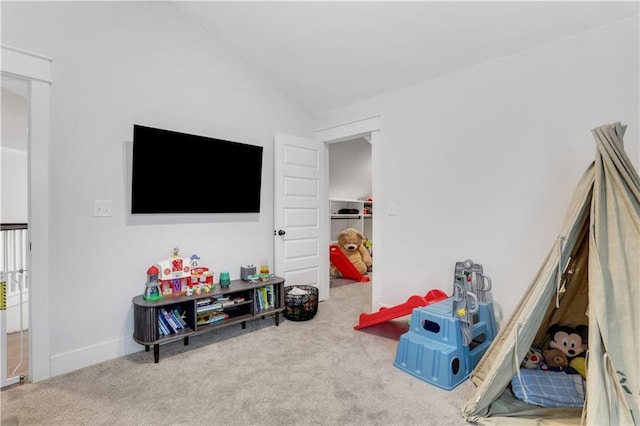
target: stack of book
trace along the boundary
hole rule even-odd
[[[257,312],[261,312],[275,307],[275,302],[274,285],[267,285],[256,289],[255,306]]]
[[[196,313],[197,325],[204,325],[209,324],[226,319],[228,316],[222,311],[223,303],[216,299],[208,298],[204,298],[196,301]]]
[[[198,313],[197,316],[197,325],[205,325],[224,320],[230,317],[222,311],[208,311],[210,312]]]
[[[184,318],[184,314],[180,312],[177,308],[163,307],[158,310],[158,327],[160,335],[164,335],[177,334],[187,326],[187,323]]]

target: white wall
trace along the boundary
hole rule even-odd
[[[329,144],[328,148],[329,156],[329,199],[335,199],[351,200],[366,199],[372,195],[372,172],[371,143],[363,138]],[[368,238],[372,239],[372,219],[355,218],[351,219],[340,218],[331,220],[330,235],[330,240],[335,241],[339,232],[349,227],[354,227],[361,230]],[[340,204],[340,208],[361,208],[361,205]],[[330,205],[330,209],[333,214],[334,210]]]
[[[361,102],[327,114],[319,119],[318,129],[379,114],[381,123],[380,189],[376,189],[376,226],[380,226],[384,254],[376,262],[376,284],[381,286],[373,308],[398,304],[414,294],[421,295],[436,287],[451,294],[455,262],[469,258],[484,265],[485,272],[493,278],[493,296],[507,316],[511,313],[538,271],[556,237],[575,186],[585,169],[594,159],[595,146],[590,129],[616,121],[628,124],[624,147],[637,168],[640,156],[639,135],[638,21],[636,17],[546,45]],[[387,203],[397,204],[397,216],[385,215]]]
[[[595,152],[589,129],[615,121],[627,123],[626,148],[637,167],[640,154],[638,143],[638,19],[628,20],[343,108],[317,120],[252,71],[179,13],[177,8],[165,2],[2,2],[2,43],[52,57],[51,124],[51,371],[55,375],[142,349],[133,340],[132,297],[142,293],[146,268],[179,246],[184,254],[195,252],[215,271],[228,270],[236,277],[238,265],[272,258],[272,138],[275,131],[313,138],[313,130],[380,114],[382,123],[381,188],[385,203],[397,203],[397,216],[377,215],[384,243],[384,256],[376,262],[376,272],[385,271],[378,304],[393,305],[436,287],[450,292],[454,262],[469,257],[482,264],[494,280],[494,297],[509,314],[541,264],[559,228],[571,192]],[[265,146],[262,211],[257,219],[223,215],[198,217],[186,223],[132,220],[127,213],[125,143],[131,140],[134,122]],[[113,199],[114,217],[92,218],[93,199]]]
[[[0,203],[0,223],[28,223],[27,180],[27,129],[28,123],[27,102],[26,98],[19,96],[8,90],[3,89],[1,98],[2,114],[0,157],[1,161],[0,170],[1,174],[0,179],[1,185],[0,192],[1,196]]]
[[[142,349],[131,338],[133,331],[132,298],[143,291],[147,266],[169,256],[176,245],[184,255],[199,254],[202,264],[217,272],[224,270],[239,278],[239,266],[265,258],[273,262],[272,226],[273,166],[273,136],[275,131],[313,138],[313,116],[248,68],[168,2],[2,2],[2,43],[53,58],[51,97],[51,177],[50,184],[51,206],[51,374],[56,375]],[[181,219],[133,218],[128,214],[125,151],[135,123],[264,146],[263,190],[260,215],[205,215]],[[95,199],[113,201],[113,217],[93,218],[91,205]],[[176,179],[189,179],[177,169]]]
[[[366,198],[372,196],[371,144],[363,138],[353,140],[330,144],[328,148],[329,154],[329,198],[354,199]]]

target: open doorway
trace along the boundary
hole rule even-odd
[[[332,126],[316,131],[316,140],[324,142],[328,146],[345,141],[352,141],[362,137],[370,143],[371,155],[371,189],[372,197],[375,202],[374,213],[371,217],[371,239],[374,243],[375,267],[375,278],[371,285],[372,292],[371,301],[372,310],[377,310],[380,306],[380,298],[381,290],[384,280],[383,241],[381,237],[381,215],[375,212],[381,212],[380,206],[384,205],[384,195],[381,189],[380,180],[380,161],[382,140],[379,115]],[[327,167],[327,174],[330,172]]]
[[[374,207],[372,191],[372,175],[371,146],[370,139],[366,137],[359,137],[354,139],[328,144],[329,176],[328,190],[329,194],[330,224],[330,240],[332,244],[337,242],[339,233],[345,229],[352,228],[361,232],[365,239],[364,245],[373,260],[372,220]],[[353,279],[331,277],[330,282],[331,286],[349,283]],[[363,279],[371,280],[372,276],[372,265],[364,275]]]
[[[29,286],[27,261],[28,249],[28,138],[29,116],[28,81],[3,74],[1,78],[1,100],[2,104],[0,158],[1,187],[0,212],[0,280],[2,287],[2,305],[0,323],[0,331],[2,338],[2,387],[23,381],[28,377],[29,362]]]
[[[50,234],[49,215],[49,130],[50,78],[51,58],[16,48],[2,45],[1,77],[10,77],[25,82],[27,89],[28,124],[26,128],[27,136],[28,203],[27,260],[29,297],[28,304],[28,382],[37,382],[51,377],[49,286],[50,272],[49,251],[49,238]],[[11,383],[5,382],[6,375],[4,370],[1,378],[3,387]],[[3,332],[2,339],[7,336]],[[15,376],[17,382],[20,376]]]

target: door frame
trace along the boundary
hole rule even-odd
[[[381,184],[381,169],[380,162],[382,150],[382,141],[380,121],[380,116],[376,115],[336,125],[317,130],[315,136],[317,140],[329,144],[365,137],[369,139],[371,144],[372,168],[372,197],[374,201],[374,212],[381,212],[384,201]],[[384,275],[383,249],[381,227],[382,219],[381,214],[373,214],[372,221],[372,240],[374,244],[376,260],[375,267],[375,278],[372,282],[372,308],[380,306],[381,285]],[[326,199],[327,205],[330,200]],[[327,223],[330,218],[326,217]],[[328,175],[326,179],[328,183]]]
[[[49,298],[50,290],[49,280],[50,274],[50,244],[49,203],[50,197],[49,180],[49,169],[50,87],[52,83],[50,78],[51,58],[16,48],[2,45],[2,60],[0,67],[2,74],[28,81],[28,220],[29,226],[28,237],[30,249],[27,254],[27,262],[29,273],[29,382],[37,382],[51,377],[50,358],[50,328],[49,324],[50,312]]]

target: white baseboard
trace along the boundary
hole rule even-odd
[[[135,342],[130,338],[120,338],[98,344],[51,356],[51,377],[66,373],[103,362],[140,351],[143,347]]]

